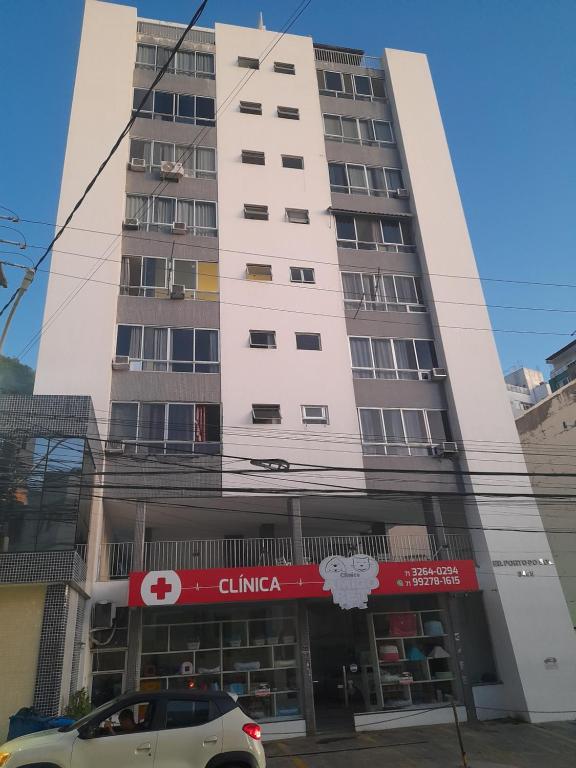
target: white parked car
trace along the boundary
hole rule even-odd
[[[11,740],[0,747],[0,768],[265,768],[266,761],[261,739],[261,729],[242,710],[233,696],[224,692],[204,692],[191,690],[125,694],[102,706],[86,717],[65,728],[34,733]]]

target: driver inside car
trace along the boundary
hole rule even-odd
[[[131,709],[124,709],[119,713],[118,718],[119,723],[116,727],[111,720],[107,720],[104,724],[104,730],[110,735],[115,735],[121,733],[127,733],[138,730],[138,727],[135,721],[133,713]]]

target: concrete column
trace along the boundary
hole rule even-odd
[[[316,734],[313,681],[311,657],[309,625],[307,606],[305,601],[297,601],[296,606],[301,662],[302,704],[308,734]],[[287,501],[290,520],[294,565],[303,564],[304,557],[300,498],[291,498]]]
[[[126,670],[124,690],[128,692],[137,690],[139,686],[142,627],[142,608],[132,606],[129,610],[128,625],[128,647],[126,663]],[[144,551],[145,541],[146,507],[145,502],[138,502],[136,508],[136,514],[134,528],[132,571],[140,571],[144,569]]]

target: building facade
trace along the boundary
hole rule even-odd
[[[572,341],[567,345],[556,352],[547,358],[546,362],[552,366],[549,383],[553,393],[575,379],[576,377],[576,341]]]
[[[548,396],[551,392],[549,384],[544,381],[544,377],[541,371],[522,367],[512,371],[504,376],[512,409],[515,418],[519,417],[536,403]]]
[[[87,0],[57,220],[68,212],[135,109],[140,114],[53,254],[36,382],[36,394],[90,395],[102,435],[104,470],[93,506],[90,535],[97,562],[87,591],[91,595],[90,659],[85,678],[97,702],[128,688],[224,688],[238,694],[269,736],[297,734],[348,722],[360,730],[393,725],[399,709],[412,711],[405,725],[445,721],[451,696],[457,696],[463,716],[495,717],[510,713],[531,720],[558,719],[558,710],[575,710],[576,642],[556,570],[549,564],[545,578],[523,578],[517,564],[533,554],[550,562],[550,549],[527,478],[515,478],[513,499],[500,473],[526,468],[501,447],[518,440],[499,365],[426,57],[386,48],[381,56],[315,43],[311,38],[223,24],[192,30],[152,95],[143,97],[184,26],[137,18],[135,8]],[[547,605],[547,622],[534,621],[534,606]],[[336,573],[361,586],[344,591]]]

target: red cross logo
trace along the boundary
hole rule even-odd
[[[165,600],[167,594],[169,594],[172,590],[172,585],[168,583],[164,577],[159,577],[155,584],[150,587],[151,592],[156,595],[157,599],[162,601]]]
[[[182,585],[179,575],[174,571],[151,571],[144,576],[141,586],[141,593],[142,599],[145,605],[171,605],[176,603],[180,596],[182,589]]]

